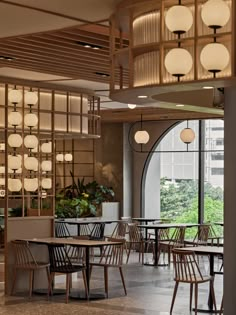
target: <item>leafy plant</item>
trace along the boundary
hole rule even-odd
[[[85,185],[84,179],[77,179],[77,183],[72,172],[70,172],[72,179],[72,184],[60,190],[56,196],[56,216],[64,218],[69,217],[77,217],[96,216],[99,208],[102,202],[113,201],[114,199],[114,193],[113,188],[100,185],[95,181],[90,182]]]

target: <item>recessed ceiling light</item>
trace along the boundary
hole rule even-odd
[[[15,59],[17,59],[10,56],[5,56],[1,55],[0,58],[0,60],[4,60],[11,61]]]
[[[138,95],[140,96],[136,96],[141,99],[148,98],[148,96],[146,95]]]
[[[128,104],[128,108],[132,109],[136,108],[136,104]]]
[[[100,72],[95,72],[95,74],[103,77],[109,77],[110,75],[106,73]]]
[[[176,104],[176,107],[184,107],[186,105],[180,104]]]
[[[212,86],[204,86],[201,88],[206,89],[214,89],[214,87]]]
[[[91,48],[91,46],[87,44],[83,46],[86,48]]]
[[[91,43],[81,41],[77,41],[76,43],[81,46],[85,48],[91,48],[97,50],[101,49],[102,47],[98,45],[91,44]]]

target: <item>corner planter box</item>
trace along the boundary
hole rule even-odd
[[[42,209],[39,211],[38,209],[34,209],[30,208],[28,209],[27,210],[27,216],[52,216],[53,214],[53,213],[52,209]]]

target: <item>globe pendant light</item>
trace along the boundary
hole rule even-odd
[[[33,113],[29,113],[27,114],[26,114],[24,118],[24,122],[25,126],[29,127],[33,127],[32,128],[36,126],[37,126],[38,122],[38,118],[37,115],[36,115]]]
[[[18,134],[14,133],[14,134],[9,135],[8,139],[8,143],[10,147],[15,148],[19,148],[22,144],[23,141],[21,136]]]
[[[64,160],[64,155],[60,153],[56,155],[56,160],[59,162],[63,162]]]
[[[222,44],[214,42],[214,43],[207,44],[202,50],[200,56],[200,61],[203,67],[210,72],[214,73],[214,74],[223,70],[228,66],[230,60],[230,56],[228,51],[226,47]]]
[[[128,108],[131,109],[135,109],[136,108],[136,104],[128,104]]]
[[[222,0],[208,0],[202,7],[201,16],[204,23],[204,24],[210,28],[217,29],[222,27],[226,25],[230,18],[230,9],[226,2]]]
[[[52,187],[52,182],[51,178],[43,178],[41,182],[42,188],[46,190],[47,189],[51,189]]]
[[[188,126],[188,120],[187,122],[187,128],[185,128],[181,131],[180,135],[180,139],[186,144],[189,144],[193,142],[195,138],[195,134],[193,130]]]
[[[137,144],[142,144],[140,145],[148,143],[150,137],[147,131],[143,130],[142,129],[143,125],[142,127],[142,113],[141,116],[141,130],[140,130],[135,133],[134,138]]]
[[[9,179],[8,182],[8,187],[9,191],[13,192],[17,192],[21,190],[22,186],[21,180],[20,179],[12,178],[14,179]]]
[[[32,171],[37,171],[38,169],[38,160],[34,157],[27,157],[24,161],[24,165],[27,170]]]
[[[24,189],[27,191],[31,192],[35,192],[38,188],[38,179],[36,178],[25,178],[24,181]]]
[[[41,151],[44,153],[52,153],[52,142],[45,142],[47,143],[43,143],[41,146]]]
[[[13,111],[9,113],[8,118],[8,123],[12,126],[17,126],[21,125],[22,121],[22,117],[21,113],[20,113],[17,111]]]
[[[25,100],[24,98],[25,103],[32,106],[36,104],[38,100],[38,97],[36,93],[32,91],[28,91],[30,92],[26,92],[25,95]]]
[[[52,170],[52,161],[48,160],[44,161],[43,161],[41,165],[42,171],[49,172],[53,171]]]
[[[9,155],[8,158],[8,165],[11,170],[17,170],[21,168],[21,158],[18,156],[13,156]]]
[[[185,49],[181,48],[175,48],[171,50],[167,53],[164,63],[166,68],[166,69],[170,74],[179,78],[185,75],[191,71],[193,64],[192,57],[190,53]]]
[[[189,8],[180,4],[181,5],[176,5],[171,7],[167,12],[165,18],[165,23],[167,27],[172,33],[177,34],[183,34],[190,30],[193,24],[193,17],[191,12]]]
[[[66,155],[65,153],[64,160],[67,162],[71,162],[73,159],[73,155],[71,153],[67,153]]]
[[[33,149],[37,147],[38,145],[38,140],[36,136],[34,135],[27,135],[24,139],[24,143],[25,147],[29,149]]]
[[[10,92],[9,90],[8,98],[11,103],[16,104],[21,102],[22,98],[22,93],[21,91],[16,89],[15,87],[14,90],[13,88]]]

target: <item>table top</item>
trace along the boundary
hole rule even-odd
[[[71,225],[80,225],[95,224],[99,224],[106,223],[104,224],[116,223],[120,221],[121,220],[105,219],[76,219],[74,220],[69,221],[59,220],[55,220],[55,222],[60,222],[65,223]]]
[[[60,238],[51,237],[47,238],[37,238],[27,239],[23,239],[21,240],[27,241],[31,243],[43,244],[47,245],[48,244],[56,244],[73,245],[83,247],[96,247],[110,245],[123,244],[123,241],[108,241],[88,240],[81,239],[65,238]]]
[[[156,219],[152,218],[144,218],[141,217],[137,218],[132,218],[132,220],[143,222],[147,222],[162,221],[168,221],[168,219],[154,218]]]
[[[210,255],[208,254],[219,255],[223,255],[223,248],[221,245],[220,247],[214,246],[197,246],[193,247],[186,247],[178,248],[176,249],[187,251],[193,251],[197,254],[203,254]]]
[[[200,225],[196,223],[182,223],[184,224],[180,223],[159,223],[161,224],[144,225],[139,225],[137,226],[141,228],[152,229],[166,229],[170,228],[185,227],[196,227]]]

